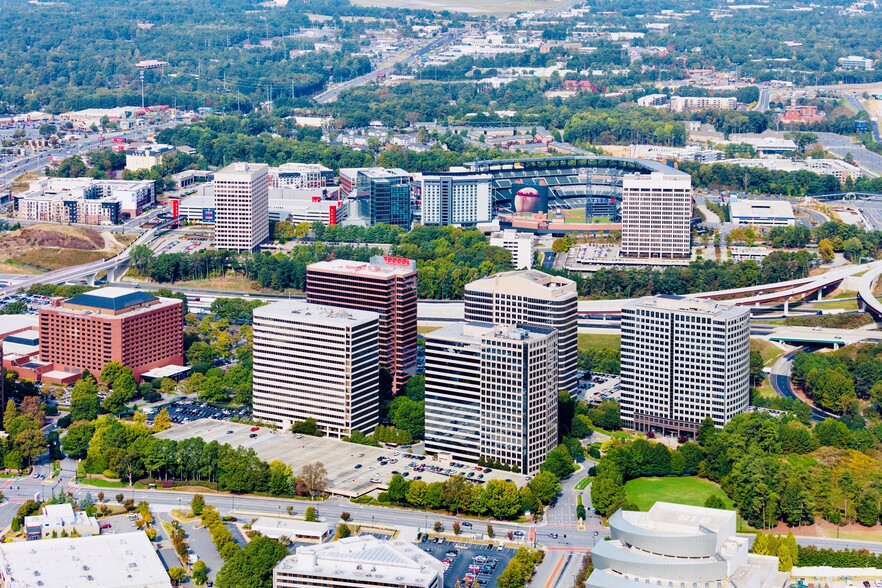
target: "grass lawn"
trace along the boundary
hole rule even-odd
[[[779,397],[774,391],[771,386],[769,382],[768,378],[765,378],[762,383],[757,389],[758,394],[763,398],[772,399]]]
[[[621,335],[616,334],[606,334],[584,333],[578,333],[578,349],[583,352],[589,348],[598,348],[620,350]]]
[[[765,365],[769,365],[785,352],[772,342],[758,338],[751,338],[750,343],[750,347],[751,351],[759,351],[762,356]]]
[[[723,501],[727,508],[734,509],[732,502],[720,488],[712,482],[696,477],[648,477],[630,480],[625,484],[625,488],[628,500],[638,506],[642,512],[648,511],[653,504],[658,501],[697,506],[703,506],[707,498],[714,494],[718,495]]]
[[[92,486],[102,488],[129,488],[128,483],[121,481],[111,481],[100,478],[96,478],[80,477],[80,483],[87,486]],[[136,489],[144,489],[147,487],[142,484],[135,482],[133,487]]]
[[[56,248],[52,247],[39,247],[8,260],[8,263],[38,270],[49,271],[88,263],[100,260],[112,254],[104,251]]]
[[[576,490],[584,490],[591,482],[593,478],[591,476],[587,476],[581,480],[574,486]]]

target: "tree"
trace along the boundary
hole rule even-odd
[[[311,498],[314,498],[316,494],[321,494],[326,490],[328,482],[328,476],[326,468],[322,462],[315,462],[313,463],[304,465],[298,479],[305,487]]]
[[[306,510],[304,514],[304,520],[308,522],[317,522],[318,518],[317,512],[315,508],[310,506]]]
[[[752,386],[758,386],[762,381],[765,375],[764,372],[765,363],[760,352],[756,350],[750,350],[750,380]]]
[[[562,479],[573,473],[576,469],[571,456],[566,446],[562,444],[560,444],[548,454],[545,461],[540,465],[540,471],[547,471],[555,475],[558,479]]]
[[[178,583],[183,581],[187,577],[187,573],[185,569],[178,566],[174,566],[168,569],[168,574],[171,580]]]
[[[389,483],[387,492],[391,501],[395,503],[403,502],[405,500],[408,488],[408,482],[399,474],[394,474]]]
[[[459,535],[461,531],[461,525],[458,521],[454,521],[452,525],[452,529],[455,535]]]
[[[440,533],[443,528],[443,524],[439,521],[435,521],[433,527],[433,528],[436,533]]]
[[[278,496],[292,496],[295,492],[295,488],[292,469],[288,464],[274,459],[269,465],[269,471],[268,488],[271,495]]]
[[[835,255],[832,243],[830,240],[825,238],[820,241],[818,247],[818,253],[822,261],[826,262],[830,262],[834,259]]]
[[[394,426],[399,429],[409,432],[413,438],[422,438],[424,434],[425,420],[425,401],[415,401],[406,395],[397,397],[389,404],[388,415]]]
[[[290,429],[292,433],[301,434],[318,437],[322,437],[325,433],[319,428],[316,419],[310,418],[303,421],[293,423]]]
[[[204,561],[198,560],[193,566],[191,574],[191,578],[195,584],[202,585],[206,583],[208,578],[207,575],[207,566]]]
[[[132,374],[132,369],[125,366],[119,362],[111,361],[106,364],[102,370],[100,376],[100,381],[113,385],[117,379],[126,374]]]
[[[486,486],[484,493],[485,499],[488,509],[495,518],[502,519],[510,519],[521,513],[520,496],[517,486],[512,482],[495,479],[489,481]]]
[[[335,535],[335,539],[343,539],[347,537],[351,536],[352,532],[350,528],[347,524],[341,523],[337,527]]]
[[[200,494],[194,494],[190,504],[192,512],[196,516],[201,516],[203,512],[205,506],[205,502],[204,497]]]
[[[776,554],[779,560],[779,571],[784,572],[789,572],[793,567],[793,563],[790,551],[785,544],[781,543],[778,547]]]
[[[571,236],[567,235],[560,238],[555,239],[552,244],[552,251],[559,254],[564,253],[570,250],[573,246],[574,242]]]
[[[28,429],[20,433],[15,437],[14,442],[15,447],[28,462],[30,464],[41,455],[47,449],[48,445],[46,439],[41,430],[37,429]]]
[[[535,497],[543,504],[549,504],[561,489],[558,478],[551,471],[541,471],[534,477],[527,484]]]
[[[62,450],[70,457],[77,458],[81,458],[85,457],[91,440],[95,431],[93,424],[89,422],[82,421],[77,422],[70,426],[62,439]]]
[[[80,379],[74,386],[71,393],[71,409],[70,414],[72,422],[81,421],[92,421],[97,417],[99,404],[97,385],[90,375]]]
[[[706,508],[721,509],[725,509],[725,504],[723,500],[717,494],[711,494],[706,500],[704,505]]]
[[[489,538],[493,538],[494,536],[494,530],[492,525],[488,524],[486,533]]]
[[[155,432],[160,432],[170,428],[171,424],[171,418],[167,409],[163,408],[156,414],[154,418],[152,430]]]
[[[591,500],[596,511],[603,516],[610,516],[627,501],[621,472],[612,464],[606,465],[601,461],[602,466],[598,466],[598,474],[591,486]]]

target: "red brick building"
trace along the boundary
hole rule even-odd
[[[370,311],[380,314],[379,329],[379,354],[380,364],[388,369],[393,380],[392,386],[393,392],[397,392],[416,371],[417,333],[417,277],[415,261],[401,258],[374,256],[369,263],[343,260],[320,262],[307,266],[307,301],[314,304]]]
[[[175,299],[160,298],[136,289],[109,287],[79,295],[65,301],[60,299],[39,310],[40,356],[42,361],[54,364],[54,370],[77,373],[87,369],[97,376],[108,362],[116,361],[132,368],[136,377],[153,368],[184,364],[183,335],[183,301]]]

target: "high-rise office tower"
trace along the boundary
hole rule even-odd
[[[295,423],[312,417],[329,437],[340,438],[357,430],[370,435],[379,421],[379,399],[377,331],[379,317],[376,313],[323,306],[294,300],[285,300],[255,309],[253,327],[253,413],[255,418],[275,423],[285,428]]]
[[[534,474],[557,443],[557,332],[553,329],[525,325],[503,326],[480,323],[455,323],[426,335],[426,451],[449,454],[456,459],[472,461],[484,460],[503,463],[527,474]]]
[[[364,310],[379,313],[379,363],[387,368],[392,378],[393,392],[398,390],[416,370],[417,338],[417,282],[416,265],[414,261],[402,258],[375,256],[368,263],[344,260],[337,260],[315,263],[307,266],[307,302],[331,306]]]
[[[489,222],[492,218],[492,193],[491,186],[492,176],[488,174],[424,174],[422,182],[421,197],[422,224],[442,226],[451,225],[473,225],[483,222]]]
[[[239,251],[256,251],[261,243],[269,237],[268,188],[268,166],[264,164],[242,163],[233,163],[216,172],[214,176],[215,202],[215,248]]]
[[[750,312],[747,307],[733,306],[713,301],[672,296],[642,297],[623,306],[621,322],[621,415],[624,426],[638,430],[678,434],[694,434],[704,418],[710,415],[717,426],[722,426],[736,415],[745,412],[749,405]]]
[[[400,169],[388,169],[376,167],[357,171],[356,180],[356,191],[360,217],[372,226],[381,223],[399,226],[409,231],[412,222],[411,199],[412,176],[407,172]]]
[[[578,355],[577,325],[578,321],[578,295],[575,282],[568,279],[549,275],[536,270],[523,270],[496,274],[465,285],[464,301],[464,317],[466,321],[486,322],[494,324],[523,324],[556,329],[558,333],[558,356],[559,368],[557,382],[560,388],[573,391],[577,383]]]
[[[673,168],[668,171],[645,174],[629,174],[622,177],[622,232],[621,255],[627,257],[654,258],[688,258],[691,254],[691,227],[692,203],[691,176]]]

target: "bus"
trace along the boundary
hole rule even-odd
[[[112,139],[112,143],[126,143],[126,138],[124,137],[115,137]]]

